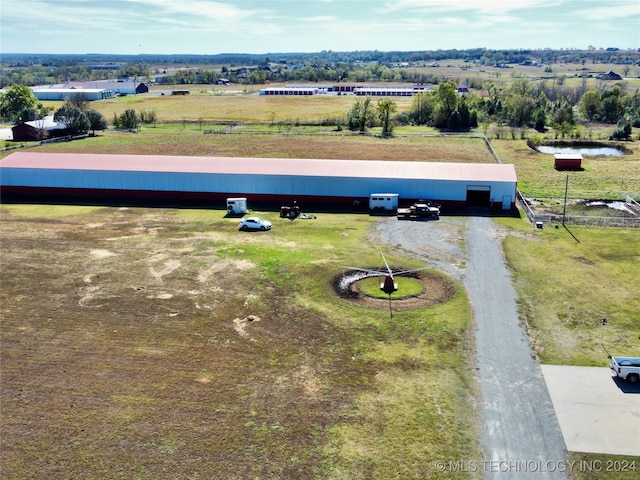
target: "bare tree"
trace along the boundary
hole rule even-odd
[[[89,96],[84,92],[75,92],[70,95],[66,100],[65,104],[71,107],[76,107],[82,111],[86,110],[89,102]]]

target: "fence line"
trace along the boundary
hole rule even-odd
[[[489,140],[485,134],[479,134],[478,136],[483,139],[487,147],[494,158],[498,164],[502,164],[502,163],[497,154],[493,148]]]
[[[634,228],[640,228],[640,218],[628,217],[610,217],[588,216],[583,216],[565,215],[564,220],[564,224],[569,224],[579,226],[617,227]],[[538,215],[534,218],[536,222],[563,224],[563,215]]]
[[[554,214],[536,214],[530,206],[519,190],[516,190],[516,196],[531,223],[535,225],[539,223],[546,224],[569,224],[581,226],[618,227],[635,228],[640,228],[640,217],[613,217],[591,216],[562,215]],[[640,207],[640,204],[628,196],[625,203],[632,206],[634,209]]]
[[[516,189],[516,198],[520,203],[527,216],[531,222],[531,223],[535,224],[536,223],[535,216],[536,216],[526,200],[518,189]]]
[[[626,204],[628,208],[634,212],[640,214],[640,203],[634,200],[631,196],[627,195],[625,200],[625,204]]]

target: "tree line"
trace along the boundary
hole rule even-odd
[[[513,137],[519,133],[522,138],[529,127],[543,133],[551,126],[559,137],[582,136],[581,129],[590,124],[601,123],[616,125],[611,137],[617,139],[630,139],[633,127],[640,128],[640,89],[629,93],[616,86],[610,89],[587,89],[578,96],[574,90],[562,91],[547,88],[545,84],[524,79],[517,79],[509,85],[494,83],[487,85],[487,96],[476,93],[458,94],[456,82],[448,81],[442,82],[432,90],[414,95],[409,111],[397,112],[397,106],[390,98],[380,99],[375,106],[370,98],[359,99],[345,115],[347,127],[351,130],[362,131],[379,124],[384,135],[391,134],[395,124],[406,125],[429,126],[448,131],[464,131],[481,126],[485,131],[491,123],[509,128]],[[15,124],[42,118],[51,112],[36,99],[29,87],[22,85],[13,85],[0,94],[0,117]],[[81,92],[70,97],[54,115],[55,120],[64,124],[74,133],[85,133],[91,130],[104,130],[107,125],[106,119],[96,110],[89,108],[89,103]],[[112,123],[115,128],[134,129],[141,123],[157,123],[155,111],[137,113],[132,109],[118,115],[114,115]]]
[[[577,99],[555,94],[551,100],[542,85],[520,78],[508,86],[492,83],[488,89],[488,98],[475,93],[458,94],[456,82],[443,82],[430,91],[414,95],[410,109],[391,117],[398,107],[389,99],[379,100],[376,108],[371,103],[371,99],[358,99],[346,115],[347,127],[354,131],[362,131],[375,125],[378,120],[384,134],[390,134],[394,124],[407,125],[429,126],[448,131],[466,131],[479,126],[486,130],[491,123],[509,128],[513,137],[519,133],[523,139],[526,130],[531,128],[543,133],[551,126],[559,137],[582,137],[581,129],[590,124],[601,123],[616,125],[611,136],[617,140],[630,139],[633,127],[640,128],[640,90],[625,94],[618,86],[606,91],[588,89]]]
[[[237,83],[261,84],[270,81],[355,81],[359,82],[398,81],[421,82],[411,72],[392,68],[401,63],[417,64],[442,61],[447,59],[464,61],[477,65],[514,64],[533,60],[546,64],[560,63],[583,64],[619,64],[624,68],[640,64],[640,52],[635,50],[597,49],[592,47],[586,50],[565,49],[555,50],[512,49],[498,50],[480,48],[463,50],[411,51],[354,51],[348,52],[325,51],[309,53],[235,54],[201,55],[57,55],[35,54],[3,54],[0,60],[0,89],[13,84],[34,85],[57,84],[69,81],[87,81],[111,78],[132,77],[147,82],[154,76],[166,73],[166,68],[157,68],[160,64],[178,72],[165,75],[165,82],[174,84],[197,83],[211,83],[223,76]],[[226,65],[224,70],[207,68],[208,65]]]

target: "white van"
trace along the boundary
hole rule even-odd
[[[398,206],[399,194],[391,193],[376,193],[370,195],[369,202],[369,210],[372,212],[376,212],[380,213],[387,212],[395,212]]]
[[[247,212],[247,198],[241,197],[243,198],[227,198],[226,202],[227,208],[227,214],[232,215],[241,215]]]

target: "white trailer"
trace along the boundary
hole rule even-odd
[[[240,198],[227,198],[226,202],[227,208],[227,214],[234,215],[241,215],[247,212],[247,198],[242,197]]]
[[[370,195],[369,202],[369,208],[370,212],[378,213],[391,212],[395,213],[398,206],[399,194],[395,193],[375,193]]]

